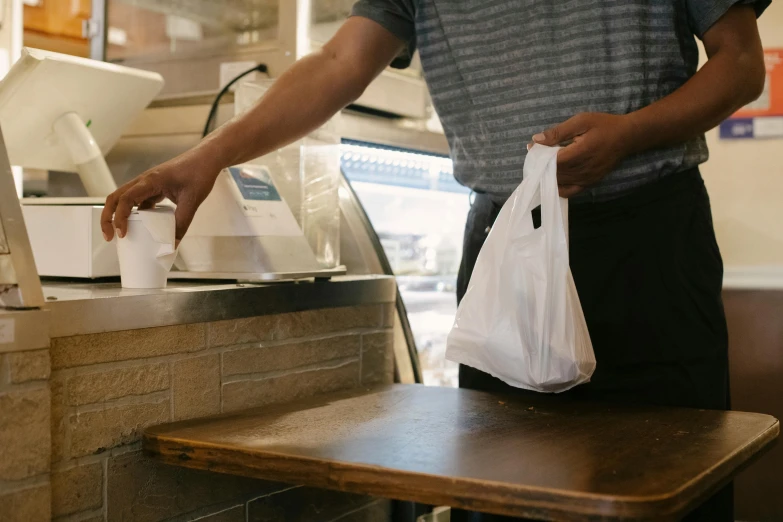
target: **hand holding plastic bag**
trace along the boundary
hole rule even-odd
[[[448,337],[446,359],[484,371],[515,387],[544,392],[561,392],[590,380],[596,364],[591,342],[569,266],[567,235],[567,200],[559,198],[556,174],[558,149],[535,144],[528,154],[523,169],[523,181],[502,208],[480,252],[466,293],[458,309],[454,326]],[[541,204],[541,227],[534,229],[531,211]]]

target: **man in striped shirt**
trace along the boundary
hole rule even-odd
[[[282,76],[254,109],[216,131],[192,150],[140,176],[109,197],[101,222],[107,239],[125,232],[131,207],[151,204],[166,196],[177,203],[177,238],[181,238],[222,168],[256,158],[303,136],[360,96],[369,83],[387,66],[406,67],[418,48],[431,95],[449,141],[456,179],[478,193],[468,219],[457,293],[462,297],[486,233],[504,201],[520,182],[528,142],[551,145],[566,144],[557,157],[560,195],[571,198],[570,216],[571,266],[599,364],[591,382],[568,392],[584,397],[725,410],[729,407],[727,335],[721,300],[722,264],[712,226],[709,201],[697,167],[709,157],[703,133],[761,93],[765,72],[756,19],[771,0],[358,0],[351,17],[323,49],[301,60]],[[731,491],[726,489],[688,519],[716,522],[733,520]],[[522,393],[473,368],[460,368],[461,387]],[[697,73],[697,37],[703,42],[709,60]],[[490,520],[477,514],[455,512],[451,520]]]

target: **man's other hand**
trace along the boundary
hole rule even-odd
[[[580,113],[560,124],[534,136],[532,142],[549,146],[563,146],[558,154],[558,169],[557,173],[560,196],[568,199],[598,182],[614,169],[616,165],[632,152],[633,128],[627,117],[603,113]]]

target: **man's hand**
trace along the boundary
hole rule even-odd
[[[558,153],[558,170],[557,174],[560,196],[569,198],[596,183],[614,169],[616,165],[634,150],[633,128],[628,117],[601,113],[581,113],[554,127],[534,136],[533,142],[549,146],[564,145]]]
[[[105,240],[109,241],[113,238],[115,229],[121,239],[127,232],[127,221],[134,206],[144,209],[151,208],[166,198],[178,205],[175,212],[176,226],[176,238],[179,242],[187,230],[199,206],[209,194],[221,169],[200,158],[195,149],[146,172],[122,186],[108,197],[101,216],[101,226]]]

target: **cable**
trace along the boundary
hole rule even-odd
[[[268,68],[266,64],[261,63],[235,77],[222,88],[212,103],[208,117],[202,134],[202,138],[207,136],[211,131],[212,126],[216,117],[219,104],[220,101],[225,94],[237,81],[251,73],[258,72],[268,74]]]

